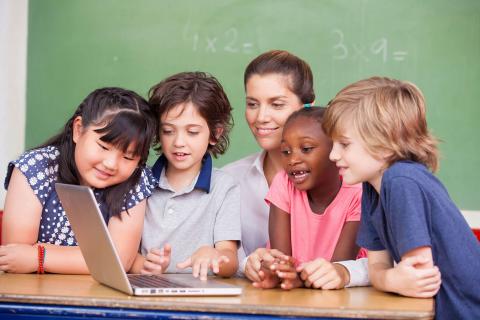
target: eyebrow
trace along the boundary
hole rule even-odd
[[[351,138],[344,135],[336,135],[338,136],[334,139],[337,140],[343,139],[346,140],[351,140]]]
[[[183,127],[201,127],[199,128],[204,127],[201,124],[188,124]],[[161,123],[161,126],[165,126],[165,125],[174,127],[178,127],[176,125],[171,123],[165,122]]]
[[[268,98],[268,100],[273,100],[285,98],[289,98],[288,97],[284,95],[279,95],[281,96],[276,96]],[[247,96],[246,99],[249,100],[249,99],[252,100],[258,101],[258,99],[251,97]]]
[[[307,140],[311,140],[315,142],[319,140],[318,139],[317,137],[307,136],[303,136],[299,137],[300,139]]]
[[[310,136],[302,136],[297,138],[299,139],[297,140],[301,140],[300,142],[302,143],[307,142],[311,143],[311,142],[315,143],[319,140],[317,138]]]
[[[297,139],[302,141],[299,141],[302,143],[307,142],[312,143],[313,141],[314,145],[318,140],[317,138],[310,136],[301,136]],[[286,140],[282,138],[281,143],[286,143]]]

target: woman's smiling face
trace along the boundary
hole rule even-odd
[[[299,97],[290,90],[290,80],[289,76],[273,73],[262,75],[255,74],[251,76],[246,83],[246,107],[245,116],[248,124],[259,146],[266,151],[278,149],[280,146],[283,128],[286,121],[290,114],[304,106]]]

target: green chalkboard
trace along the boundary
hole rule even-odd
[[[243,118],[244,106],[243,71],[248,62],[259,53],[272,49],[286,49],[307,60],[314,71],[317,103],[324,104],[340,89],[349,83],[373,75],[382,75],[413,81],[423,90],[427,100],[429,127],[443,142],[441,146],[442,159],[439,177],[445,183],[453,198],[462,209],[480,210],[480,193],[477,188],[480,164],[480,107],[480,1],[476,0],[342,0],[237,0],[181,0],[169,1],[147,0],[30,0],[29,5],[27,115],[26,146],[32,148],[57,131],[83,98],[95,88],[103,86],[120,86],[130,88],[144,95],[152,85],[170,74],[182,71],[203,70],[215,75],[223,84],[233,104],[235,124],[228,153],[215,161],[219,166],[257,150]]]

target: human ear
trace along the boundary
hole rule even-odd
[[[221,126],[217,126],[214,133],[215,139],[210,139],[209,143],[213,146],[214,145],[218,142],[218,140],[221,136],[224,131],[224,128]]]
[[[394,151],[385,149],[380,152],[380,158],[381,160],[386,161],[389,159],[391,159],[394,155]]]
[[[74,143],[77,143],[78,139],[79,139],[83,132],[83,124],[82,117],[80,116],[78,116],[73,120],[72,127],[73,139]]]
[[[377,153],[375,157],[373,158],[375,158],[382,163],[383,163],[382,168],[382,170],[384,170],[388,168],[390,166],[392,158],[393,159],[395,159],[395,154],[393,150],[384,149]]]

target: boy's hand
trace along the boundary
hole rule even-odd
[[[193,255],[184,261],[177,264],[177,268],[184,269],[188,267],[192,267],[192,273],[195,278],[200,277],[201,280],[207,280],[207,276],[210,269],[216,274],[220,272],[220,268],[223,263],[229,263],[229,259],[226,255],[221,255],[218,250],[212,247],[208,246],[204,246],[195,251]]]
[[[171,245],[167,243],[164,247],[160,248],[161,249],[155,248],[151,249],[145,257],[143,267],[140,272],[143,274],[160,274],[165,272],[169,265],[171,256]]]
[[[21,244],[9,244],[7,245],[0,246],[0,270],[5,272],[16,273],[31,273],[37,271],[38,265],[38,250],[35,245]]]
[[[322,258],[319,258],[301,265],[296,269],[300,274],[300,278],[303,280],[305,287],[320,289],[340,289],[344,287],[349,280],[349,275],[347,270],[341,265],[332,263]]]
[[[412,256],[404,259],[393,268],[389,269],[386,276],[391,288],[395,288],[395,292],[406,296],[422,298],[432,297],[437,293],[440,288],[441,282],[441,274],[438,267],[434,266],[429,268],[424,268],[423,265],[429,260],[422,256]]]

